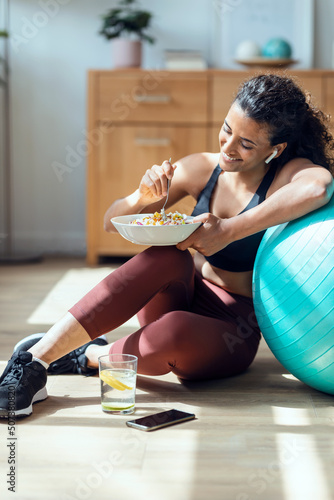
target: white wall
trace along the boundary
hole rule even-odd
[[[99,16],[118,2],[112,0],[11,0],[12,133],[13,193],[14,225],[16,247],[21,250],[26,249],[48,253],[59,252],[85,255],[85,174],[86,160],[84,146],[86,126],[86,73],[88,69],[112,68],[110,45],[98,33],[101,22]],[[164,48],[193,48],[201,50],[210,65],[214,59],[213,48],[213,37],[217,0],[141,0],[140,5],[155,13],[151,33],[159,39],[153,46],[145,45],[143,66],[147,68],[157,68],[162,66],[162,53]],[[334,19],[333,0],[316,0],[315,26],[316,30],[315,67],[330,67]],[[62,183],[53,168],[54,162],[69,165],[71,160],[72,171],[63,175]]]

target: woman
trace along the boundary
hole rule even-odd
[[[7,417],[10,388],[15,386],[15,413],[20,416],[32,413],[32,403],[46,398],[46,372],[61,373],[67,371],[89,374],[96,372],[99,356],[111,352],[123,352],[138,355],[138,373],[150,375],[159,375],[172,371],[182,379],[209,379],[231,376],[246,370],[254,358],[259,344],[260,334],[253,310],[251,283],[255,255],[265,230],[269,227],[297,218],[326,204],[333,193],[333,179],[331,173],[334,161],[330,156],[334,142],[326,127],[324,115],[309,104],[304,94],[292,80],[274,75],[261,75],[248,80],[240,89],[227,115],[219,135],[219,153],[204,153],[188,156],[172,165],[167,161],[146,171],[136,192],[114,202],[105,214],[106,231],[116,232],[109,219],[118,215],[160,210],[166,195],[167,179],[172,179],[169,200],[169,206],[189,194],[198,202],[193,213],[204,224],[186,240],[174,247],[152,247],[131,259],[99,284],[80,301],[36,343],[36,338],[29,338],[19,343],[1,379],[0,392],[1,415]],[[109,345],[100,336],[122,324],[137,312],[141,328],[136,332]],[[188,251],[188,247],[197,250],[194,259]]]

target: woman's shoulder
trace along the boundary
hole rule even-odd
[[[306,158],[299,157],[290,160],[281,167],[279,169],[271,186],[269,191],[273,192],[285,185],[293,181],[302,176],[307,175],[310,179],[313,177],[321,178],[332,177],[328,169],[323,166],[314,164],[312,161]]]
[[[180,175],[182,174],[188,181],[192,181],[202,183],[202,180],[210,176],[213,170],[218,163],[219,157],[219,153],[201,152],[203,153],[195,153],[185,157],[175,163],[177,164],[176,174],[178,170]]]
[[[218,164],[219,157],[219,153],[202,152],[200,153],[195,153],[187,156],[183,158],[177,163],[181,165],[184,169],[189,170],[193,172],[196,170],[202,171],[205,170],[212,171],[214,167]]]
[[[219,157],[219,153],[201,152],[203,153],[195,153],[185,157],[176,163],[177,167],[175,171],[175,175],[187,185],[189,194],[191,194],[196,198],[205,185],[208,181],[214,169],[218,163]]]
[[[311,160],[306,158],[299,157],[290,160],[279,169],[278,173],[278,177],[280,177],[288,182],[290,182],[297,173],[307,172],[311,169],[315,169],[321,172],[328,172],[328,170],[325,166],[315,164]]]

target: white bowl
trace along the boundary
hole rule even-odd
[[[134,214],[130,215],[120,216],[111,219],[112,224],[123,237],[133,243],[142,245],[161,246],[175,245],[190,236],[202,223],[200,222],[192,223],[193,217],[187,216],[188,223],[181,225],[150,226],[146,225],[137,225],[131,224],[132,220],[141,218],[147,216],[151,216],[154,214]]]

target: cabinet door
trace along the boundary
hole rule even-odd
[[[210,127],[209,128],[209,148],[210,152],[214,152],[218,153],[220,151],[219,140],[219,134],[222,124],[215,124]]]
[[[321,75],[316,76],[305,75],[302,73],[295,78],[295,82],[306,92],[311,94],[313,104],[321,109],[325,108],[324,107],[323,86],[323,81]]]
[[[205,127],[156,127],[118,126],[106,134],[98,149],[97,168],[96,174],[97,184],[96,206],[93,208],[96,228],[95,239],[97,243],[97,254],[102,255],[134,255],[144,248],[128,242],[119,235],[107,233],[103,230],[103,215],[112,202],[119,198],[127,195],[136,189],[145,170],[155,164],[160,164],[170,157],[174,160],[195,152],[201,152],[207,149],[206,131]],[[188,214],[196,202],[189,197],[177,204],[172,208]]]
[[[243,81],[252,76],[251,74],[243,72],[231,72],[231,74],[224,74],[224,76],[219,75],[215,75],[212,82],[212,88],[211,117],[213,122],[222,125],[240,85]]]
[[[111,120],[115,122],[158,123],[162,125],[179,123],[204,124],[207,119],[208,96],[207,87],[207,77],[206,73],[197,72],[193,73],[189,72],[143,72],[142,71],[125,71],[97,74],[96,86],[98,99],[96,105],[97,119],[102,121]]]

